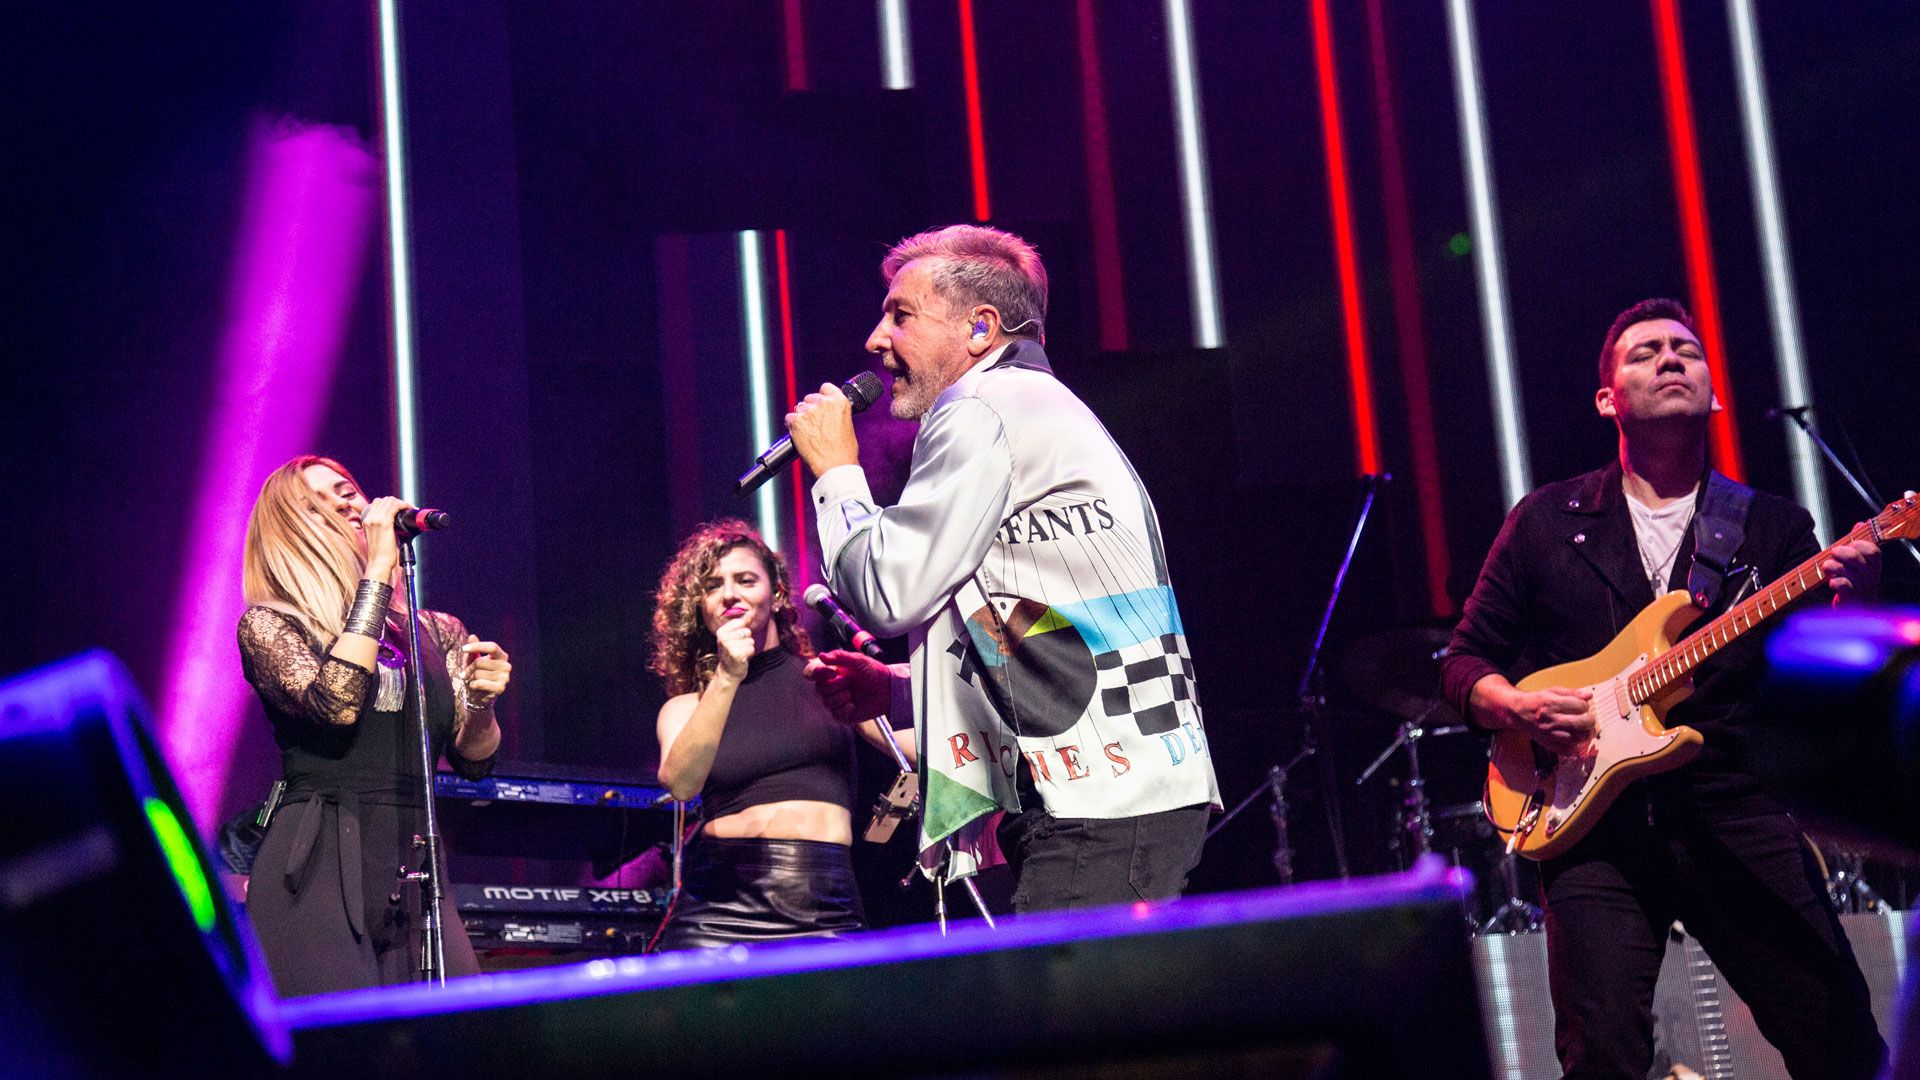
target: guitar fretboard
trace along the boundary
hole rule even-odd
[[[1870,522],[1856,526],[1852,531],[1784,576],[1726,612],[1657,657],[1629,679],[1628,690],[1635,704],[1645,704],[1685,679],[1706,659],[1826,580],[1820,568],[1838,546],[1863,540],[1879,541],[1909,535],[1916,514],[1915,498],[1912,492],[1889,506]]]

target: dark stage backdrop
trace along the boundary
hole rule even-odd
[[[646,669],[652,589],[677,540],[699,519],[756,512],[725,485],[753,454],[743,231],[755,232],[775,424],[789,355],[800,391],[871,365],[859,350],[882,295],[877,260],[900,235],[976,214],[960,5],[908,2],[913,88],[885,90],[874,0],[403,4],[422,500],[455,511],[457,528],[427,543],[427,598],[512,650],[517,678],[503,709],[510,758],[652,773],[659,686]],[[1311,3],[1192,5],[1224,346],[1196,349],[1166,14],[1155,0],[976,0],[973,29],[990,219],[1039,243],[1054,278],[1048,351],[1133,455],[1159,503],[1226,797],[1236,800],[1300,743],[1293,688],[1358,500],[1356,444]],[[155,698],[170,684],[184,580],[222,574],[196,506],[230,321],[250,148],[264,121],[332,124],[379,152],[377,53],[370,10],[333,4],[100,5],[22,12],[6,43],[5,480],[12,495],[0,670],[15,671],[97,643],[120,653]],[[1504,514],[1444,4],[1333,0],[1327,25],[1351,201],[1358,300],[1385,467],[1393,472],[1328,641],[1332,659],[1387,629],[1446,622]],[[1591,405],[1598,338],[1614,311],[1645,295],[1691,297],[1656,52],[1655,3],[1613,0],[1545,13],[1482,4],[1477,31],[1522,401],[1535,483],[1594,467],[1612,446]],[[1890,489],[1916,483],[1910,434],[1920,386],[1908,373],[1920,334],[1910,258],[1920,236],[1908,193],[1920,186],[1920,13],[1894,3],[1763,6],[1758,22],[1814,398],[1831,433],[1846,431],[1868,473]],[[1786,438],[1762,412],[1780,399],[1725,4],[1683,0],[1680,15],[1741,452],[1755,484],[1791,491]],[[377,227],[354,274],[311,445],[390,489],[397,473],[385,243]],[[1355,790],[1351,780],[1394,731],[1334,677],[1323,739],[1348,816],[1355,869],[1386,869],[1386,784]],[[1257,813],[1217,838],[1195,881],[1209,890],[1270,882],[1271,829]],[[249,703],[219,811],[257,799],[277,765],[258,710]],[[1302,770],[1293,821],[1305,877],[1330,872],[1317,772]],[[898,492],[912,429],[869,416],[862,443],[881,492]],[[1442,748],[1441,800],[1471,801],[1479,785],[1471,755]],[[815,558],[781,479],[782,545],[816,577]],[[862,856],[872,883],[905,872],[899,846]],[[1889,559],[1888,593],[1916,597],[1913,562]],[[1420,413],[1432,414],[1437,454],[1425,461],[1415,434]],[[918,900],[878,903],[882,918],[918,916]],[[1835,521],[1860,516],[1830,478]],[[1440,515],[1423,533],[1420,482]]]

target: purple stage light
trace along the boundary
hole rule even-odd
[[[196,821],[204,830],[215,825],[249,691],[238,666],[234,628],[243,607],[239,578],[247,515],[266,471],[310,448],[322,418],[367,255],[380,174],[378,159],[348,130],[287,122],[261,126],[254,136],[247,198],[237,237],[228,320],[220,353],[174,609],[160,717],[161,744]]]

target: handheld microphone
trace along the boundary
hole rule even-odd
[[[450,522],[450,515],[443,510],[408,507],[397,513],[394,522],[394,529],[397,537],[404,542],[424,532],[437,531],[446,527]]]
[[[866,631],[844,610],[825,585],[816,583],[808,587],[803,596],[804,602],[815,610],[830,623],[857,649],[872,658],[879,659],[882,651],[878,641]]]
[[[783,436],[754,459],[756,463],[736,480],[735,493],[743,495],[754,490],[790,463],[798,455],[790,436]],[[859,413],[873,404],[884,391],[880,379],[870,371],[864,371],[840,385],[841,389],[850,400],[853,412]]]

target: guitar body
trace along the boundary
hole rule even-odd
[[[1489,820],[1508,841],[1509,850],[1534,859],[1552,858],[1567,851],[1593,828],[1625,787],[1636,779],[1677,769],[1698,755],[1703,738],[1689,727],[1664,727],[1667,712],[1691,692],[1689,676],[1694,666],[1824,581],[1822,565],[1840,545],[1870,539],[1881,544],[1920,533],[1920,496],[1909,490],[1880,514],[1721,615],[1674,647],[1701,614],[1684,591],[1671,591],[1647,606],[1600,652],[1586,659],[1537,671],[1518,683],[1518,689],[1529,692],[1555,686],[1589,690],[1598,733],[1583,757],[1562,757],[1545,752],[1524,735],[1507,730],[1495,734],[1483,798]],[[1637,677],[1645,700],[1635,703],[1628,684]]]
[[[1541,749],[1526,735],[1510,730],[1495,733],[1483,799],[1488,818],[1519,854],[1536,860],[1561,855],[1589,832],[1631,781],[1677,768],[1696,757],[1703,743],[1700,734],[1688,727],[1665,728],[1663,717],[1691,692],[1684,681],[1649,703],[1635,705],[1628,692],[1627,679],[1672,645],[1701,615],[1685,591],[1672,591],[1644,608],[1604,649],[1588,658],[1543,669],[1518,682],[1518,689],[1529,692],[1555,686],[1591,690],[1598,732],[1587,757],[1559,757]]]

